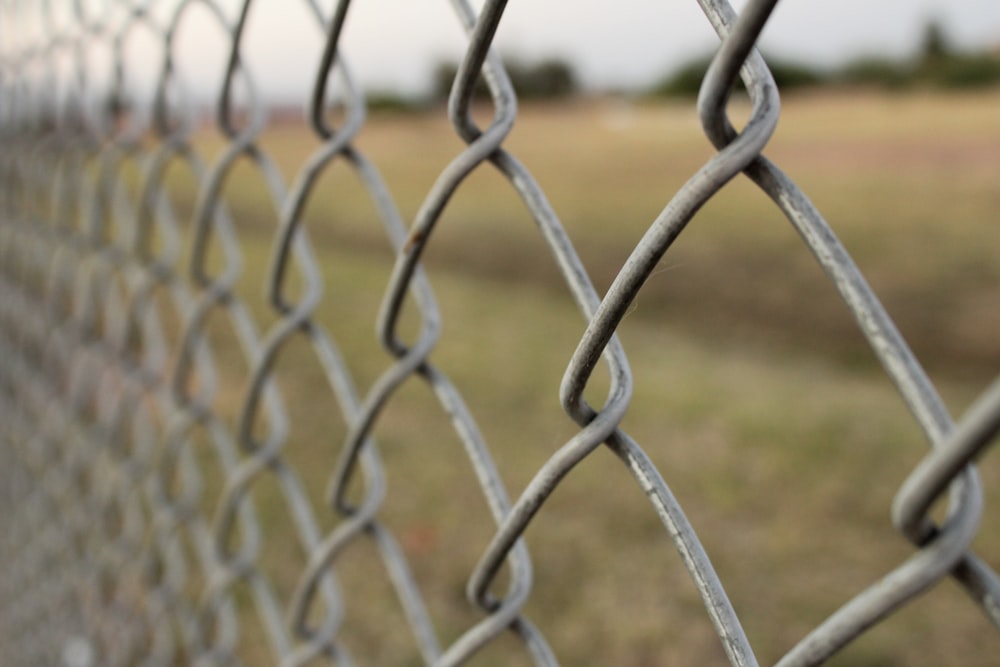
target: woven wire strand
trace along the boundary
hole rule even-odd
[[[504,634],[514,636],[534,665],[558,665],[557,653],[522,610],[533,590],[533,568],[523,535],[563,479],[603,444],[612,450],[642,488],[691,575],[731,665],[756,665],[758,661],[707,555],[668,484],[639,444],[619,427],[632,396],[632,374],[616,330],[653,270],[696,212],[741,172],[758,186],[793,225],[841,295],[932,447],[896,495],[892,519],[915,553],[831,615],[777,661],[784,667],[819,664],[948,575],[964,587],[994,625],[1000,626],[1000,579],[970,548],[982,515],[982,490],[971,462],[993,441],[1000,426],[1000,380],[957,423],[834,233],[800,189],[763,154],[781,112],[777,87],[755,46],[777,0],[751,0],[739,15],[723,0],[699,1],[721,41],[698,97],[703,130],[718,152],[683,185],[648,228],[602,299],[554,210],[529,170],[505,145],[518,112],[513,86],[492,46],[507,4],[488,0],[478,12],[464,0],[451,1],[468,41],[449,99],[448,117],[464,147],[438,175],[411,225],[404,222],[378,169],[355,145],[365,126],[366,104],[340,49],[351,3],[298,2],[325,41],[306,112],[317,146],[288,182],[259,139],[267,124],[264,102],[243,59],[245,27],[257,4],[198,0],[37,3],[7,0],[0,5],[5,33],[0,51],[0,440],[4,460],[0,488],[6,526],[0,538],[0,657],[5,665],[241,665],[247,613],[264,629],[265,665],[355,664],[340,636],[348,604],[338,579],[338,561],[363,542],[375,551],[425,665],[463,665]],[[560,407],[579,429],[539,469],[518,497],[509,496],[490,449],[459,389],[433,359],[443,319],[421,261],[447,205],[471,174],[487,163],[501,173],[531,216],[587,326],[562,379]],[[467,597],[482,619],[444,643],[398,539],[379,514],[390,491],[374,432],[401,388],[411,382],[426,384],[454,428],[496,527],[467,583]],[[375,325],[385,356],[385,371],[362,393],[332,334],[316,318],[325,285],[304,218],[314,191],[333,164],[348,168],[374,204],[394,265]],[[277,381],[283,353],[298,341],[306,344],[347,427],[322,505],[316,505],[286,451],[294,425]],[[227,65],[213,111],[224,149],[210,162],[197,147],[195,109],[175,68],[179,38],[193,21],[209,21],[225,41]],[[263,315],[239,289],[245,259],[228,184],[235,170],[249,167],[258,175],[274,223]],[[261,561],[267,533],[255,489],[278,488],[279,502],[306,561],[287,596]],[[750,121],[738,132],[726,116],[728,98],[741,77],[753,103]],[[126,50],[136,34],[161,45],[156,71],[137,71]],[[181,213],[170,183],[170,170],[185,172],[199,192],[189,217]],[[471,114],[478,78],[486,81],[494,114],[485,128]],[[602,362],[611,380],[604,404],[592,406],[583,396]],[[148,110],[124,105],[136,77],[153,84]],[[234,373],[242,392],[235,409],[219,393]],[[403,335],[400,323],[409,304],[419,313],[416,335]],[[930,519],[930,506],[947,491],[948,512],[941,526]],[[98,48],[111,55],[100,72],[89,61]],[[503,570],[507,589],[495,588]]]

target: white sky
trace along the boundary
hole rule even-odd
[[[502,53],[533,59],[553,56],[569,59],[588,88],[631,88],[649,86],[690,59],[710,52],[717,41],[694,0],[510,0],[496,42]],[[865,53],[899,57],[913,53],[929,19],[939,20],[955,46],[967,49],[1000,46],[1000,0],[780,0],[761,42],[767,53],[820,65],[837,65]],[[466,40],[448,0],[353,0],[342,43],[342,53],[360,83],[367,89],[394,89],[413,94],[427,90],[433,65],[444,59],[458,61]],[[253,0],[242,55],[260,88],[270,96],[297,102],[307,98],[324,38],[305,0]],[[196,2],[184,16],[178,34],[179,68],[192,90],[202,99],[214,97],[220,86],[227,40],[208,10]],[[127,63],[132,81],[139,86],[155,78],[147,74],[160,59],[158,41],[136,29],[129,39]],[[177,0],[154,0],[151,6],[164,19]],[[227,8],[231,21],[242,0],[214,0]],[[315,0],[328,14],[334,0]]]
[[[686,60],[710,51],[717,42],[695,0],[510,0],[496,40],[502,52],[533,58],[558,55],[573,62],[586,86],[594,87],[621,87],[649,85]],[[1000,0],[783,0],[778,5],[761,43],[767,53],[798,58],[816,64],[835,65],[863,53],[901,56],[912,53],[928,20],[938,19],[955,45],[966,49],[1000,45]],[[354,0],[343,40],[343,53],[360,80],[367,88],[401,88],[415,93],[427,87],[432,64],[443,58],[459,59],[465,39],[448,0]],[[256,0],[245,53],[263,87],[280,95],[297,96],[313,75],[310,67],[303,68],[303,53],[319,50],[319,30],[307,25],[305,12],[292,7],[303,3]]]

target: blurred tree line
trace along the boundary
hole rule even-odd
[[[900,60],[878,57],[863,57],[850,62],[839,69],[827,70],[776,58],[764,57],[781,91],[829,86],[866,86],[894,90],[921,87],[952,89],[983,87],[1000,84],[1000,52],[962,52],[953,48],[940,24],[932,21],[925,29],[919,52],[915,58]],[[704,56],[688,63],[656,85],[650,92],[653,96],[680,97],[696,96],[712,56]]]
[[[572,96],[578,92],[578,84],[576,75],[571,65],[565,61],[554,57],[534,63],[527,63],[517,59],[504,59],[504,68],[518,97],[522,99],[552,99]],[[442,62],[437,65],[433,73],[432,96],[435,101],[447,100],[457,73],[457,64],[450,62]],[[489,98],[489,92],[484,78],[480,74],[475,91],[475,96],[482,99]]]
[[[896,60],[877,56],[868,56],[856,59],[839,68],[825,69],[780,58],[764,57],[778,85],[783,92],[831,86],[864,86],[892,90],[926,87],[945,89],[958,89],[1000,85],[1000,47],[991,51],[967,52],[954,48],[940,23],[932,22],[925,27],[919,49],[914,57]],[[580,93],[579,80],[573,67],[566,59],[552,58],[531,62],[516,58],[504,57],[504,65],[519,100],[551,100],[571,97]],[[391,91],[370,92],[368,99],[369,109],[390,111],[411,110],[443,103],[447,100],[458,70],[457,62],[443,61],[433,69],[430,94],[421,99],[408,98]],[[712,55],[706,55],[689,62],[643,93],[653,97],[693,97],[697,95]],[[488,99],[490,93],[481,74],[475,90],[475,98]]]
[[[558,58],[547,58],[534,63],[515,58],[503,58],[504,68],[519,99],[524,100],[538,100],[567,98],[577,95],[580,91],[578,79],[575,70],[568,61]],[[369,91],[366,101],[370,110],[391,112],[417,110],[447,102],[459,65],[451,60],[437,63],[432,73],[431,89],[428,96],[417,99],[403,96],[393,91]],[[489,90],[481,73],[477,80],[473,96],[477,99],[489,99]]]

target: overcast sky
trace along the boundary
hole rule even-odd
[[[502,53],[528,60],[556,57],[571,61],[585,87],[592,89],[623,89],[648,87],[691,59],[708,54],[718,42],[694,0],[510,0],[495,42]],[[780,0],[761,41],[766,54],[832,67],[865,54],[902,58],[915,52],[928,21],[939,21],[956,49],[1000,48],[1000,0]],[[363,88],[418,94],[428,90],[435,63],[460,60],[466,40],[449,0],[353,0],[340,50]],[[308,98],[324,37],[305,0],[253,0],[242,50],[243,59],[258,85],[269,97],[298,102]],[[179,71],[195,96],[207,102],[218,94],[230,39],[204,4],[191,3],[183,16],[174,50]],[[162,40],[140,25],[129,33],[125,53],[126,77],[138,100],[149,98],[162,57]],[[0,22],[0,51],[16,50],[21,42],[34,43],[36,33],[43,42],[49,32],[37,22],[23,26],[12,21]],[[153,0],[149,7],[157,23],[164,26],[179,0]],[[231,24],[244,0],[212,0],[224,8]],[[94,70],[111,72],[111,56],[95,54]],[[335,0],[316,0],[328,16]]]
[[[716,41],[695,0],[510,0],[496,40],[502,52],[530,59],[553,56],[569,59],[588,88],[647,86],[687,60],[710,51]],[[928,20],[939,20],[956,47],[969,49],[1000,46],[1000,0],[781,0],[761,42],[766,52],[822,65],[836,65],[865,53],[900,57],[912,53]],[[464,44],[463,34],[448,0],[354,0],[342,42],[345,58],[365,87],[419,92],[428,86],[432,64],[443,59],[458,60]],[[310,82],[322,37],[303,8],[305,3],[282,0],[255,0],[243,52],[262,88],[281,97],[299,97]]]

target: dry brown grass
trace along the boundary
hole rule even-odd
[[[736,182],[698,216],[642,292],[621,333],[636,374],[635,399],[624,426],[645,446],[692,517],[764,663],[772,661],[835,608],[912,552],[887,519],[893,493],[924,452],[922,439],[808,253],[768,202],[745,182]],[[859,95],[792,99],[767,153],[803,185],[856,258],[957,411],[1000,369],[1000,278],[997,174],[1000,170],[1000,125],[994,121],[1000,94],[963,98]],[[425,262],[441,303],[446,330],[433,359],[462,389],[486,436],[511,495],[517,495],[544,460],[575,431],[556,401],[558,382],[585,323],[573,306],[530,219],[505,182],[487,167],[474,174],[447,208]],[[723,664],[721,651],[677,556],[641,492],[609,454],[599,451],[567,478],[527,533],[537,575],[528,610],[567,665]],[[507,146],[536,174],[600,286],[606,285],[646,226],[688,175],[711,154],[689,107],[595,104],[524,109]],[[414,380],[393,400],[376,430],[391,489],[382,514],[408,554],[443,641],[450,641],[481,617],[461,596],[465,579],[491,535],[491,520],[457,438],[426,387]],[[383,235],[352,174],[336,165],[314,195],[307,221],[327,278],[327,295],[319,318],[340,343],[362,394],[390,363],[370,333],[392,261]],[[856,642],[834,665],[993,664],[1000,646],[996,634],[953,584],[946,582]],[[288,347],[278,373],[293,418],[287,460],[301,473],[318,507],[345,432],[306,340]],[[376,116],[358,144],[381,168],[408,219],[438,172],[462,147],[439,117]],[[414,664],[415,653],[371,544],[353,547],[341,569],[348,611],[344,640],[371,664]],[[270,320],[260,296],[273,217],[251,173],[237,176],[228,188],[248,258],[243,290],[263,321]],[[265,566],[285,597],[305,559],[291,535],[287,512],[263,484]],[[299,128],[278,127],[262,143],[291,174],[317,144]],[[1000,565],[995,500],[989,498],[978,550],[992,565]],[[522,651],[511,641],[492,646],[476,664],[524,664]],[[996,453],[982,465],[988,494],[1000,487]],[[221,329],[215,345],[231,350],[232,335]],[[245,368],[230,378],[237,393]],[[335,520],[320,508],[325,526]]]

